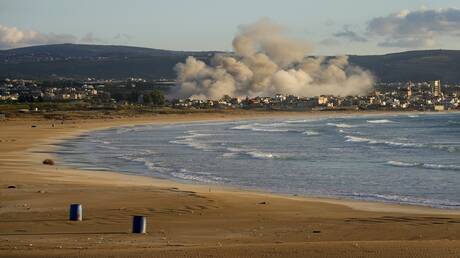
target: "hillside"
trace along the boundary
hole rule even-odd
[[[167,78],[174,78],[175,76],[173,69],[174,65],[185,60],[186,57],[190,55],[205,59],[214,54],[216,52],[187,52],[123,46],[91,45],[67,44],[59,44],[57,45],[47,45],[13,49],[0,51],[0,77],[31,78],[40,78],[44,79],[55,78],[73,78],[80,79],[89,77],[123,79],[130,77],[141,77],[150,79]]]
[[[350,62],[370,70],[382,81],[388,82],[413,81],[425,81],[439,79],[445,82],[456,83],[460,83],[460,51],[456,50],[425,50],[423,51],[413,51],[383,55],[361,56],[350,56]]]
[[[79,79],[91,77],[102,78],[124,79],[130,77],[141,77],[149,79],[174,78],[175,74],[173,70],[174,65],[185,60],[187,56],[194,56],[206,60],[216,52],[192,52],[174,51],[135,47],[98,45],[58,44],[22,48],[0,51],[0,77],[40,78],[44,79],[57,78],[74,78]],[[427,50],[425,51],[414,51],[382,55],[360,56],[350,56],[350,62],[373,72],[379,80],[387,82],[404,81],[423,81],[439,79],[445,82],[460,83],[460,51],[452,50]]]

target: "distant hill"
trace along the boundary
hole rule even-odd
[[[123,46],[97,45],[63,44],[45,45],[13,49],[0,51],[0,77],[31,78],[51,79],[54,78],[71,78],[82,79],[90,77],[103,78],[124,79],[130,77],[141,77],[150,79],[169,78],[174,78],[175,74],[172,68],[179,62],[183,62],[187,56],[194,56],[205,60],[217,52],[192,52],[163,50],[147,48]]]
[[[371,71],[382,81],[388,82],[417,81],[426,81],[439,79],[445,82],[456,83],[460,83],[460,50],[424,50],[422,51],[413,51],[381,55],[359,56],[349,56],[350,62],[367,69]]]
[[[187,56],[194,56],[206,61],[217,52],[213,51],[207,52],[198,52],[176,51],[124,46],[67,44],[57,44],[20,48],[0,51],[0,77],[53,79],[51,78],[68,78],[83,79],[88,77],[122,79],[130,77],[141,77],[149,79],[175,78],[173,67],[179,62],[183,62]],[[350,56],[350,62],[373,72],[379,80],[387,82],[408,81],[423,81],[439,79],[445,82],[460,83],[460,51],[452,50],[427,50],[425,51],[414,51],[383,55],[357,56]]]

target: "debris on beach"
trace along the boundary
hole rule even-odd
[[[10,185],[6,188],[11,189],[15,189],[18,188],[14,185]]]
[[[54,161],[51,159],[45,159],[43,162],[43,164],[48,165],[54,165]]]

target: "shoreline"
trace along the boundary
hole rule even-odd
[[[321,202],[342,205],[358,210],[365,211],[386,211],[406,213],[429,214],[451,214],[460,215],[460,208],[443,208],[433,207],[428,205],[397,203],[373,200],[362,200],[344,197],[328,196],[301,195],[286,193],[274,192],[267,190],[255,188],[251,189],[239,186],[234,186],[222,184],[218,185],[208,184],[200,182],[195,183],[191,182],[181,182],[177,180],[160,178],[153,176],[137,175],[132,173],[108,170],[84,169],[77,166],[68,165],[58,162],[58,166],[78,171],[85,171],[89,173],[114,173],[153,180],[153,184],[161,182],[158,186],[169,186],[173,187],[178,185],[182,188],[187,188],[189,187],[195,189],[200,188],[201,192],[208,190],[211,188],[215,191],[228,193],[243,192],[247,194],[253,194],[270,196],[316,202]],[[182,121],[169,123],[156,122],[152,123],[148,122],[136,123],[125,125],[118,125],[100,128],[86,130],[64,138],[58,137],[52,139],[44,145],[53,145],[52,148],[56,148],[58,144],[75,138],[88,133],[101,130],[110,130],[120,128],[126,128],[147,125],[182,124],[216,122],[230,122],[248,120],[256,120],[266,118],[255,115],[245,119],[232,118],[226,119],[216,119],[198,120],[183,122]],[[415,114],[419,115],[424,114],[439,114],[439,115],[459,112],[410,112],[398,113],[384,112],[356,114],[350,114],[346,112],[346,114],[335,114],[332,116],[329,114],[305,114],[297,113],[291,118],[310,118],[314,117],[318,118],[331,117],[360,116],[381,116]],[[49,151],[54,159],[61,161],[54,152],[54,150],[46,149],[43,145],[38,147],[37,151]],[[277,118],[288,118],[287,114],[274,115]]]
[[[199,121],[222,121],[292,116],[297,117],[311,117],[319,114],[303,113],[297,114],[249,113],[245,114],[221,115],[211,114],[148,116],[133,118],[67,121],[62,125],[51,126],[52,120],[19,120],[0,122],[0,196],[0,257],[122,257],[128,255],[135,257],[201,257],[206,254],[222,257],[269,257],[321,257],[326,255],[345,257],[368,256],[370,252],[379,257],[391,257],[405,255],[428,255],[443,257],[453,257],[460,252],[460,211],[455,211],[408,205],[388,204],[375,202],[293,196],[256,191],[250,191],[232,187],[186,184],[137,175],[128,175],[120,172],[79,170],[65,166],[58,161],[54,166],[42,165],[44,158],[54,158],[51,152],[57,143],[94,130],[157,123],[171,123]],[[149,218],[148,235],[129,235],[131,215],[143,215]],[[82,203],[85,210],[83,222],[75,223],[66,221],[69,203]],[[332,114],[342,116],[355,114]]]

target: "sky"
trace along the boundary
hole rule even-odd
[[[128,1],[114,0],[81,0],[77,1],[61,0],[0,0],[0,50],[41,44],[68,43],[107,44],[138,46],[176,50],[232,50],[232,41],[241,25],[250,24],[265,18],[283,26],[290,37],[306,40],[312,45],[312,54],[326,55],[359,54],[379,54],[416,49],[460,49],[460,0],[432,0],[428,1],[408,0],[324,0],[320,1],[300,0],[234,0],[230,1],[212,0],[132,0]]]

